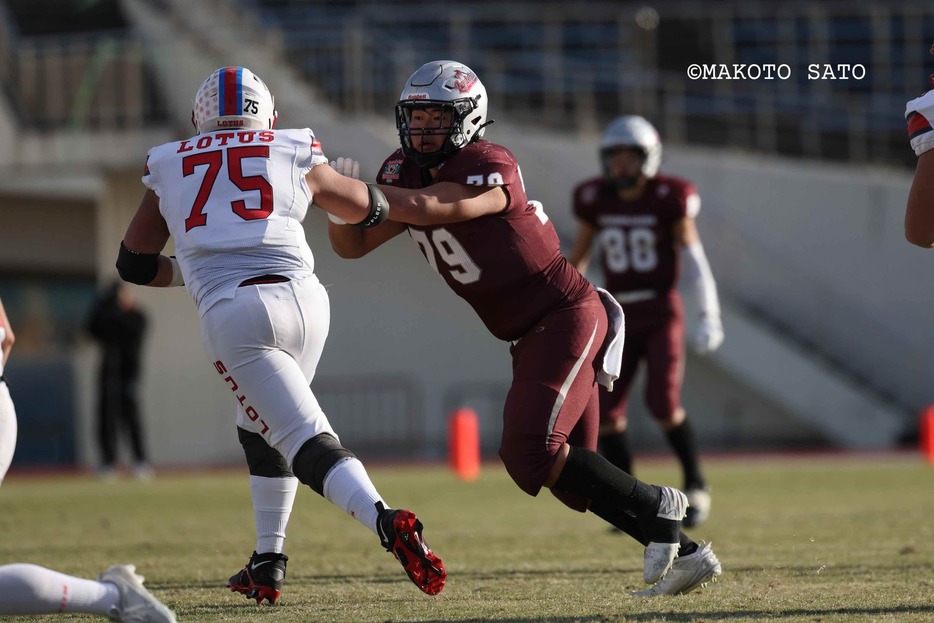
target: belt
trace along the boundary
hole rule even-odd
[[[654,290],[636,290],[634,291],[618,292],[613,295],[620,304],[629,304],[654,299],[659,294]]]
[[[264,275],[250,278],[240,283],[238,287],[241,287],[253,285],[267,284],[289,282],[290,278],[280,275],[271,274],[269,275]]]

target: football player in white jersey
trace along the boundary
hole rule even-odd
[[[270,89],[254,74],[244,67],[222,67],[205,80],[195,96],[192,120],[198,135],[150,149],[143,180],[147,190],[121,244],[116,266],[123,280],[158,287],[185,285],[198,307],[204,344],[220,383],[236,402],[238,432],[249,465],[258,544],[246,567],[231,578],[228,587],[253,599],[274,603],[279,597],[288,559],[283,552],[286,525],[299,480],[361,522],[378,536],[383,547],[395,555],[412,581],[428,595],[441,592],[446,577],[442,561],[424,544],[421,521],[410,510],[389,510],[359,460],[341,444],[310,388],[330,325],[328,295],[314,273],[314,260],[301,225],[311,201],[337,218],[365,228],[384,222],[390,207],[380,189],[334,172],[310,128],[275,130],[276,113]],[[400,212],[425,208],[427,199],[417,190],[393,196],[406,201]],[[174,239],[177,258],[160,254],[170,236]]]
[[[3,480],[11,463],[14,454],[17,436],[17,423],[15,410],[3,372],[15,340],[15,336],[10,324],[2,301],[0,301],[0,485]]]
[[[934,151],[934,132],[931,127],[934,122],[934,74],[928,79],[932,88],[921,96],[908,102],[905,114],[911,146],[918,157],[917,166],[908,198],[905,219],[905,235],[907,240],[913,244],[926,248],[934,247]],[[934,56],[934,45],[930,52]]]

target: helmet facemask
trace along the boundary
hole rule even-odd
[[[487,120],[487,96],[485,88],[476,75],[469,67],[455,61],[440,60],[424,64],[408,79],[396,106],[396,121],[403,153],[414,160],[422,168],[435,168],[459,150],[466,147],[483,136],[484,130],[493,120]],[[437,112],[442,122],[438,127],[411,127],[414,111],[430,109],[433,117]],[[444,143],[439,149],[425,153],[421,144],[417,150],[412,139],[417,136],[432,136],[445,135]],[[416,126],[425,125],[419,121]]]
[[[451,101],[415,100],[399,102],[396,107],[396,123],[404,155],[412,158],[421,168],[434,168],[455,153],[480,137],[479,131],[469,138],[464,130],[464,121],[479,107],[476,100],[469,98]],[[429,136],[444,135],[445,139],[440,149],[429,152],[425,152],[415,148],[412,141],[413,136]],[[430,116],[438,118],[438,126],[432,127],[412,128],[412,115],[417,110],[431,110]]]

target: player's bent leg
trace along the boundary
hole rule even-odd
[[[655,582],[667,572],[678,553],[681,540],[681,524],[687,505],[685,494],[672,488],[646,484],[621,471],[597,453],[581,448],[571,447],[565,466],[554,486],[555,489],[576,493],[592,500],[591,509],[600,516],[606,515],[609,520],[617,519],[615,525],[646,545],[644,576],[647,583]],[[634,533],[629,516],[634,517],[640,530]]]
[[[282,455],[277,451],[269,446],[261,436],[238,427],[238,435],[245,454],[250,474],[251,497],[253,505],[257,535],[256,551],[260,553],[283,553],[287,527],[298,486],[298,480],[294,477]]]
[[[441,559],[429,549],[422,536],[423,525],[411,511],[403,509],[388,509],[370,480],[361,462],[332,435],[324,433],[309,440],[298,452],[292,466],[293,471],[301,481],[368,527],[380,538],[381,545],[398,559],[410,579],[424,592],[431,595],[439,593],[443,588],[446,575]]]
[[[269,446],[261,436],[238,427],[238,435],[245,454],[250,474],[250,484],[257,534],[256,551],[260,553],[283,553],[287,527],[298,486],[298,481],[291,472],[283,456],[277,451]]]
[[[292,464],[293,472],[302,483],[309,486],[320,495],[324,496],[324,484],[325,478],[334,466],[341,461],[346,459],[355,458],[354,454],[342,446],[336,437],[329,433],[321,433],[308,440],[299,450],[296,454]]]
[[[230,578],[227,585],[230,589],[260,603],[265,599],[274,604],[280,597],[286,570],[287,557],[283,553],[287,527],[299,482],[292,474],[284,458],[279,452],[269,446],[260,435],[238,427],[238,437],[244,452],[250,474],[250,485],[257,537],[256,548],[246,566]]]

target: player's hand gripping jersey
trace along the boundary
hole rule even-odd
[[[301,224],[312,198],[304,176],[312,167],[328,162],[311,129],[215,131],[150,149],[143,182],[159,196],[161,213],[175,242],[177,258],[187,287],[202,316],[218,300],[232,298],[238,285],[246,279],[267,274],[281,275],[296,281],[313,275],[314,261]]]
[[[432,183],[447,182],[469,185],[502,186],[508,198],[508,206],[501,212],[466,221],[430,226],[408,225],[408,231],[432,266],[455,292],[470,304],[493,335],[502,340],[516,340],[532,328],[534,324],[551,311],[588,295],[594,288],[563,257],[554,227],[541,208],[529,205],[517,163],[511,152],[505,148],[485,140],[480,140],[458,151],[443,163]],[[421,188],[427,185],[421,168],[398,149],[384,163],[377,178],[377,182],[408,188]]]

